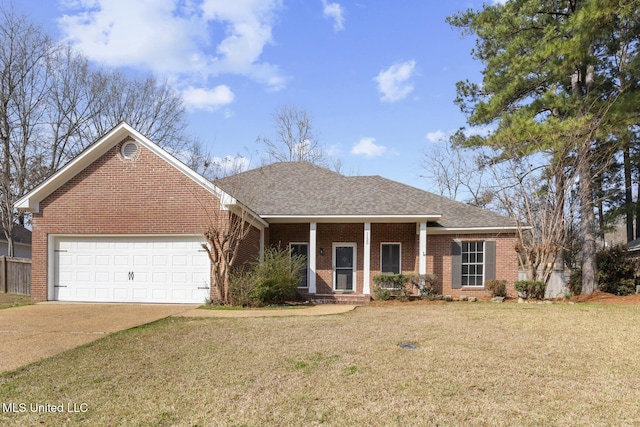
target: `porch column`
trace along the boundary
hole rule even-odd
[[[427,273],[426,268],[426,261],[427,239],[427,223],[422,221],[419,225],[419,274],[423,275]]]
[[[310,222],[309,248],[308,254],[309,282],[309,294],[316,294],[316,245],[316,232],[317,224],[314,222]]]
[[[260,230],[259,257],[259,261],[260,263],[264,262],[264,256],[265,236],[265,230],[263,226]]]
[[[364,223],[364,244],[363,277],[363,295],[370,295],[370,256],[371,234],[371,223]]]

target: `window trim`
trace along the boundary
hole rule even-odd
[[[461,250],[461,259],[460,263],[461,271],[460,275],[461,279],[461,288],[484,288],[485,281],[486,265],[486,240],[460,240]],[[482,243],[482,256],[483,254],[482,264],[478,263],[472,263],[462,261],[462,257],[465,253],[464,248],[464,243]],[[464,276],[462,270],[465,265],[473,265],[475,266],[482,265],[481,285],[468,285],[462,284],[462,280]],[[475,274],[472,276],[477,277],[480,275]],[[474,253],[481,253],[476,250]]]
[[[309,256],[310,258],[309,251],[310,246],[309,242],[289,242],[289,249],[291,254],[292,252],[292,246],[295,245],[306,245],[307,249],[306,262],[306,268],[307,272],[306,277],[306,286],[302,286],[298,285],[298,289],[309,289],[309,275],[310,271]]]
[[[380,274],[402,274],[403,269],[402,268],[402,242],[380,242]],[[397,273],[392,273],[384,272],[383,269],[383,248],[381,248],[385,245],[397,245],[399,248],[399,254],[398,264],[399,272]]]

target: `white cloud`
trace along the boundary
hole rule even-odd
[[[386,152],[387,148],[382,145],[375,144],[376,139],[371,137],[365,137],[360,139],[360,141],[351,148],[351,154],[362,155],[369,157],[379,156]]]
[[[250,164],[250,160],[243,156],[232,156],[228,155],[223,158],[219,157],[213,157],[211,160],[218,175],[218,176],[223,177],[246,171],[249,169]]]
[[[493,4],[498,4],[503,5],[509,0],[493,0]]]
[[[334,23],[333,28],[335,32],[339,31],[344,30],[344,8],[338,3],[330,3],[326,0],[322,0],[323,10],[323,14],[325,18],[333,19]]]
[[[378,90],[382,93],[381,100],[384,102],[395,102],[403,99],[411,93],[414,88],[410,81],[414,73],[416,64],[415,60],[408,61],[394,64],[387,69],[381,71],[374,79],[378,85]]]
[[[68,0],[63,3],[66,13],[57,21],[64,38],[94,61],[109,66],[122,66],[151,71],[158,75],[171,78],[179,87],[202,86],[210,84],[210,80],[224,74],[242,75],[265,85],[272,90],[282,89],[287,81],[277,66],[260,60],[264,47],[273,41],[272,32],[276,13],[281,5],[281,0],[236,0],[230,1],[208,0],[164,0],[142,1],[120,0]]]
[[[185,103],[189,108],[214,111],[233,102],[235,96],[229,87],[225,85],[220,85],[210,89],[189,87],[181,92]]]
[[[451,132],[447,132],[440,130],[438,130],[434,132],[429,132],[425,137],[428,141],[433,143],[440,142],[450,137],[451,136]]]

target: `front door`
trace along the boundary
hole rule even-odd
[[[333,248],[334,266],[333,283],[334,281],[334,290],[341,291],[352,291],[355,289],[356,255],[356,245],[353,243],[347,243],[345,244],[334,244]]]

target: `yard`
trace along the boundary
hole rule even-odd
[[[0,309],[7,308],[16,307],[18,306],[31,304],[31,300],[30,296],[26,295],[20,295],[8,293],[0,293]]]
[[[329,425],[639,425],[640,417],[636,404],[640,401],[640,306],[587,304],[504,304],[455,302],[361,307],[345,315],[310,317],[198,319],[172,318],[108,336],[86,346],[0,376],[0,425]]]

